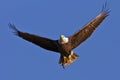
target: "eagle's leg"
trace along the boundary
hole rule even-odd
[[[59,62],[59,65],[60,63],[63,67],[63,69],[65,65],[68,65],[75,61],[78,57],[77,53],[76,55],[73,51],[70,52],[72,53],[67,56],[65,56],[61,54]]]

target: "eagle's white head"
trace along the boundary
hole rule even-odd
[[[68,43],[69,39],[63,35],[60,35],[60,40],[59,41],[61,44]]]

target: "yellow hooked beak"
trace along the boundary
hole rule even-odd
[[[64,35],[60,35],[60,39],[62,40],[66,37]]]

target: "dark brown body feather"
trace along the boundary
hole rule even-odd
[[[69,55],[71,51],[71,43],[67,42],[69,43],[61,44],[59,44],[58,48],[61,54],[62,52],[64,56],[69,56]]]

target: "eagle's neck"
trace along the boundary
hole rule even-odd
[[[64,44],[69,42],[69,39],[63,35],[61,35],[60,38],[59,42],[60,44]]]

